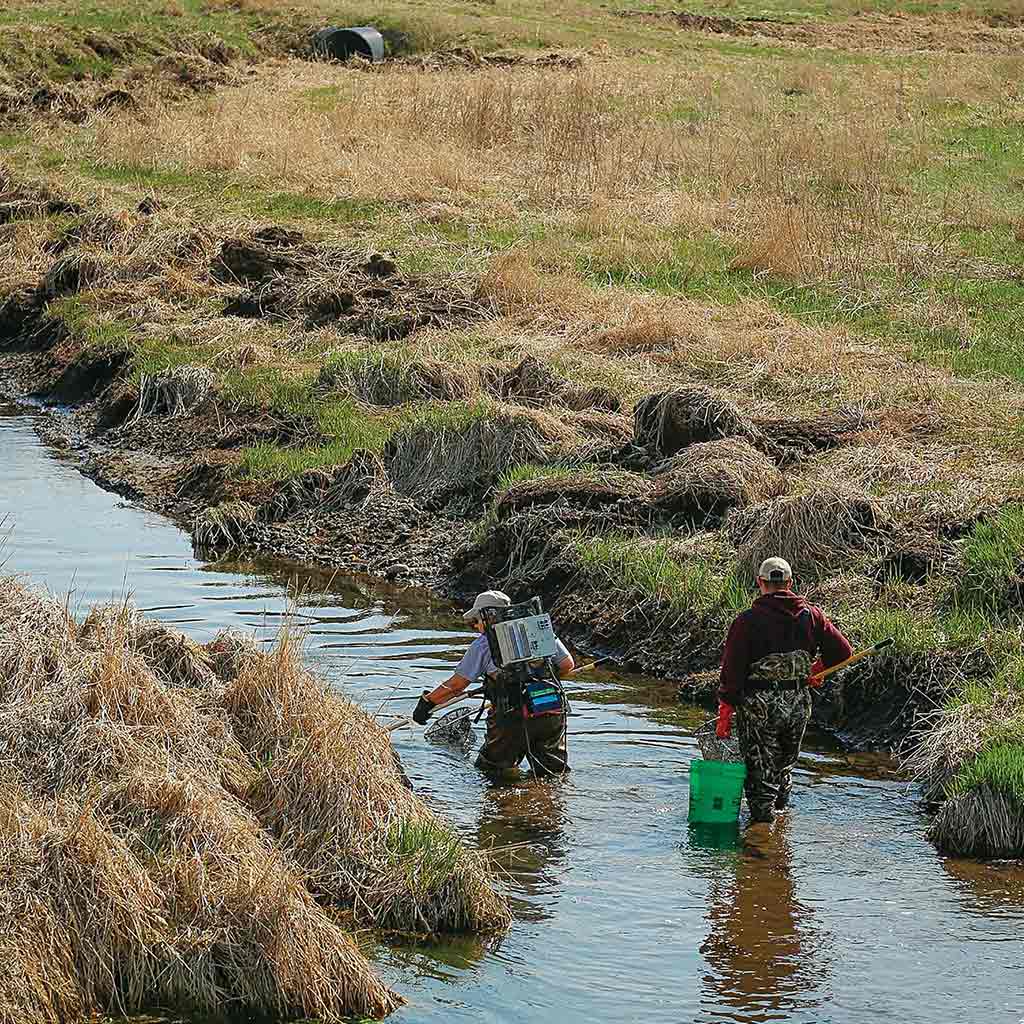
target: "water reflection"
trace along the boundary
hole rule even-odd
[[[944,871],[954,882],[954,892],[966,912],[987,918],[1004,915],[1016,917],[1024,906],[1024,874],[1019,863],[987,863],[970,860],[945,857],[940,860]]]
[[[510,784],[489,780],[483,793],[477,829],[478,848],[495,852],[498,863],[508,871],[514,882],[513,895],[516,917],[536,922],[553,917],[559,901],[558,868],[566,859],[567,849],[565,829],[568,820],[563,790],[572,783],[567,779],[539,780],[524,775],[521,782]]]
[[[703,1004],[716,1009],[707,1019],[725,1019],[745,1024],[790,1018],[795,1011],[819,1006],[823,1000],[816,994],[828,985],[827,959],[821,955],[828,942],[816,923],[814,908],[797,898],[794,882],[788,816],[780,819],[772,829],[748,829],[738,854],[721,863],[720,870],[711,877],[708,892],[709,935],[700,949],[710,970],[703,978]]]

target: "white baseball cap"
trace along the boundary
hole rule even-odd
[[[758,577],[768,582],[778,583],[792,580],[793,574],[790,563],[784,559],[776,556],[767,558],[762,562],[758,572]]]
[[[509,596],[502,592],[494,590],[479,593],[471,608],[462,614],[465,622],[472,622],[480,618],[480,611],[486,608],[495,608],[508,607],[512,604]]]

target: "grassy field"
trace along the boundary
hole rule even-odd
[[[301,437],[257,442],[239,451],[232,472],[263,487],[343,465],[360,450],[387,456],[396,487],[425,500],[458,479],[474,481],[483,541],[522,488],[619,487],[630,500],[664,486],[654,478],[610,481],[597,456],[628,441],[633,403],[670,388],[708,387],[754,422],[857,420],[847,441],[784,464],[785,496],[772,498],[778,529],[758,542],[794,543],[804,576],[859,641],[894,633],[902,656],[941,660],[951,652],[984,654],[988,673],[1003,680],[1021,635],[1024,408],[1024,8],[1018,3],[695,3],[682,12],[663,3],[518,2],[373,5],[182,0],[64,5],[14,1],[0,15],[0,161],[15,179],[70,196],[82,212],[25,211],[4,218],[0,273],[13,291],[49,281],[50,308],[85,349],[128,351],[127,381],[136,390],[175,368],[203,367],[223,408],[305,424]],[[759,550],[742,515],[723,522],[642,520],[563,531],[556,552],[593,589],[720,625],[745,599],[745,561]],[[885,534],[941,550],[924,574],[903,579],[873,546],[838,539],[849,507],[828,497],[837,487],[876,508]],[[306,60],[311,29],[354,22],[382,25],[394,59],[376,68]],[[949,783],[952,794],[996,779],[1001,757],[987,754]],[[239,272],[224,243],[238,240],[261,251],[264,267]],[[29,83],[45,94],[34,106],[1,101]],[[303,233],[287,241],[252,239],[270,224]],[[1000,730],[993,745],[1024,734],[1024,717]],[[806,541],[812,527],[834,546],[835,558]],[[953,709],[963,702],[960,670],[949,675]]]

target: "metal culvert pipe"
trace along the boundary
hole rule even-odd
[[[328,27],[317,32],[313,38],[312,48],[315,55],[322,58],[346,61],[355,55],[371,61],[382,61],[386,52],[384,38],[378,30],[370,26],[348,28]]]

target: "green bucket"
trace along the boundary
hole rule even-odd
[[[690,774],[689,821],[695,823],[723,823],[734,822],[738,819],[746,774],[746,764],[695,759],[691,761]]]

